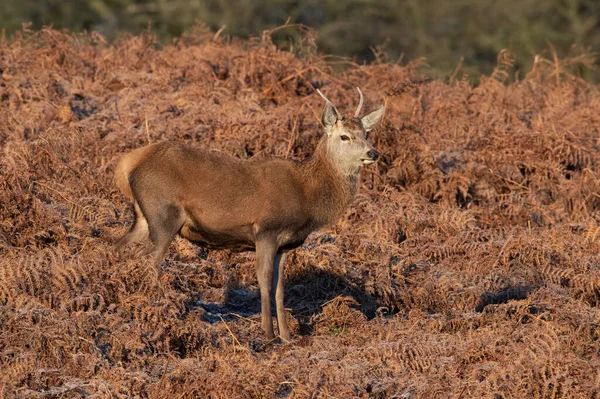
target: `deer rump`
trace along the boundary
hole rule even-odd
[[[122,191],[132,199],[136,208],[136,217],[146,218],[151,241],[156,242],[158,236],[164,234],[172,236],[177,233],[196,244],[211,249],[228,249],[234,251],[254,251],[258,235],[273,235],[280,249],[292,249],[301,245],[309,234],[316,226],[306,209],[307,199],[301,190],[296,163],[279,160],[242,160],[210,151],[186,146],[178,143],[164,142],[145,147],[126,155],[118,167],[117,182]]]

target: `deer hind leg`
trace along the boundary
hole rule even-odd
[[[276,254],[274,264],[274,270],[272,282],[272,289],[275,293],[275,297],[277,318],[277,323],[280,337],[284,340],[289,341],[291,337],[287,323],[284,302],[284,270],[287,254],[280,252]]]
[[[271,310],[271,285],[273,280],[274,268],[274,261],[278,249],[276,244],[270,240],[258,240],[256,244],[257,272],[257,276],[260,289],[261,299],[261,315],[262,327],[267,339],[274,339],[274,334]]]
[[[182,209],[172,204],[167,204],[156,201],[146,200],[141,206],[142,211],[146,219],[148,227],[150,240],[153,243],[146,253],[153,253],[153,265],[155,269],[157,278],[160,276],[160,265],[168,249],[170,244],[183,225],[184,221],[184,213]]]
[[[129,231],[121,238],[117,242],[114,246],[117,251],[121,250],[125,247],[133,243],[148,240],[149,236],[148,224],[137,202],[134,202],[134,221]]]

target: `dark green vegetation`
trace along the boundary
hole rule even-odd
[[[223,34],[245,37],[259,35],[263,30],[282,25],[290,17],[290,23],[299,23],[315,28],[319,33],[317,42],[321,53],[354,57],[361,62],[386,55],[394,61],[404,54],[404,60],[413,60],[424,56],[432,67],[428,72],[433,76],[448,76],[460,65],[458,76],[466,73],[472,82],[482,73],[490,74],[496,63],[496,55],[506,47],[517,57],[516,69],[530,69],[534,56],[540,54],[550,57],[552,45],[561,58],[600,49],[600,2],[593,0],[354,0],[347,1],[331,0],[157,0],[151,1],[129,0],[21,0],[4,3],[0,18],[0,27],[6,28],[9,34],[20,28],[23,21],[31,21],[35,30],[47,24],[73,31],[97,31],[110,38],[123,30],[138,33],[149,26],[164,44],[197,23],[205,23],[215,31],[225,26]],[[299,36],[295,30],[280,30],[274,39],[281,44],[293,43]],[[598,79],[589,70],[581,70],[587,80]]]

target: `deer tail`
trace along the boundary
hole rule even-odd
[[[131,174],[147,157],[155,145],[149,145],[132,151],[121,158],[116,167],[114,177],[114,181],[116,185],[122,193],[125,196],[131,200],[133,200],[133,194],[131,190],[129,179]]]

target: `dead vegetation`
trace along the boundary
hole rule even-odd
[[[600,92],[572,75],[569,70],[590,60],[538,60],[525,78],[511,82],[511,58],[504,52],[492,77],[483,77],[479,85],[423,79],[416,64],[401,66],[384,60],[364,67],[347,63],[345,71],[334,73],[337,61],[315,55],[310,34],[294,53],[276,49],[266,33],[261,39],[237,42],[200,30],[191,31],[171,45],[160,49],[150,35],[129,37],[108,45],[99,35],[73,36],[45,29],[0,42],[0,391],[5,398],[130,397],[298,397],[385,397],[596,398],[600,396],[600,212],[599,152]],[[331,229],[315,234],[288,259],[286,304],[296,340],[289,344],[269,343],[262,338],[253,255],[204,250],[178,239],[163,264],[163,294],[155,294],[147,280],[149,260],[139,258],[134,250],[116,256],[109,247],[130,223],[132,212],[111,181],[113,167],[123,152],[161,139],[180,140],[246,158],[272,155],[301,159],[311,152],[318,139],[317,117],[323,103],[314,90],[323,86],[340,109],[354,109],[356,84],[367,94],[367,109],[386,99],[387,114],[370,139],[384,158],[363,172],[360,194],[344,219]]]

